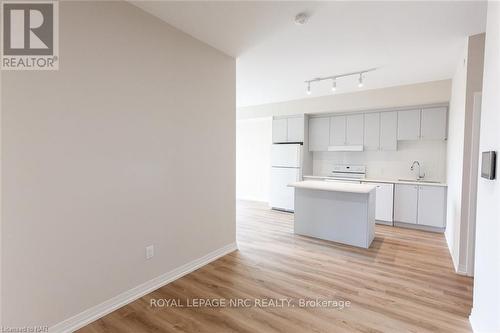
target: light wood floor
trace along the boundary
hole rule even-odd
[[[293,235],[293,214],[271,211],[261,203],[239,202],[237,212],[238,250],[166,286],[159,289],[83,328],[81,332],[329,332],[471,332],[468,320],[472,299],[472,279],[454,274],[451,260],[443,235],[419,231],[377,225],[375,239],[369,250]],[[285,307],[281,308],[151,308],[150,298],[182,299],[189,298],[247,298],[251,299],[270,298],[290,298],[297,302],[301,298],[351,301],[351,307],[342,309]]]

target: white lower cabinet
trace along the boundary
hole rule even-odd
[[[406,184],[382,183],[378,183],[370,181],[363,181],[362,184],[376,185],[376,190],[375,219],[377,223],[385,224],[402,223],[418,226],[431,227],[426,229],[433,231],[443,231],[446,226],[446,204],[447,188],[442,186]],[[313,180],[318,178],[312,178],[305,176],[304,180]],[[341,181],[339,180],[323,179],[326,181]]]
[[[433,227],[444,228],[446,223],[446,187],[430,186],[419,186],[418,207],[418,225],[424,225]]]
[[[445,228],[446,224],[446,187],[422,185],[417,185],[395,184],[394,207],[394,221],[438,228]]]
[[[400,222],[412,224],[417,224],[418,200],[418,185],[397,184],[395,185],[394,206],[394,219],[396,222]]]
[[[383,224],[392,224],[393,220],[393,196],[394,184],[385,183],[381,183],[365,182],[365,184],[374,185],[376,186],[376,201],[375,218],[377,222],[381,222]]]

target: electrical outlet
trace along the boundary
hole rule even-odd
[[[154,245],[151,245],[146,247],[146,259],[151,259],[154,255]]]

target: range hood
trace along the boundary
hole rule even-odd
[[[338,146],[328,146],[328,151],[363,151],[364,149],[363,145],[342,145]]]

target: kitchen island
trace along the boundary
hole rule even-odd
[[[375,192],[376,186],[367,184],[346,183],[318,181],[299,181],[288,185],[295,188],[295,200],[294,233],[365,248],[369,247],[374,238],[375,230]]]

